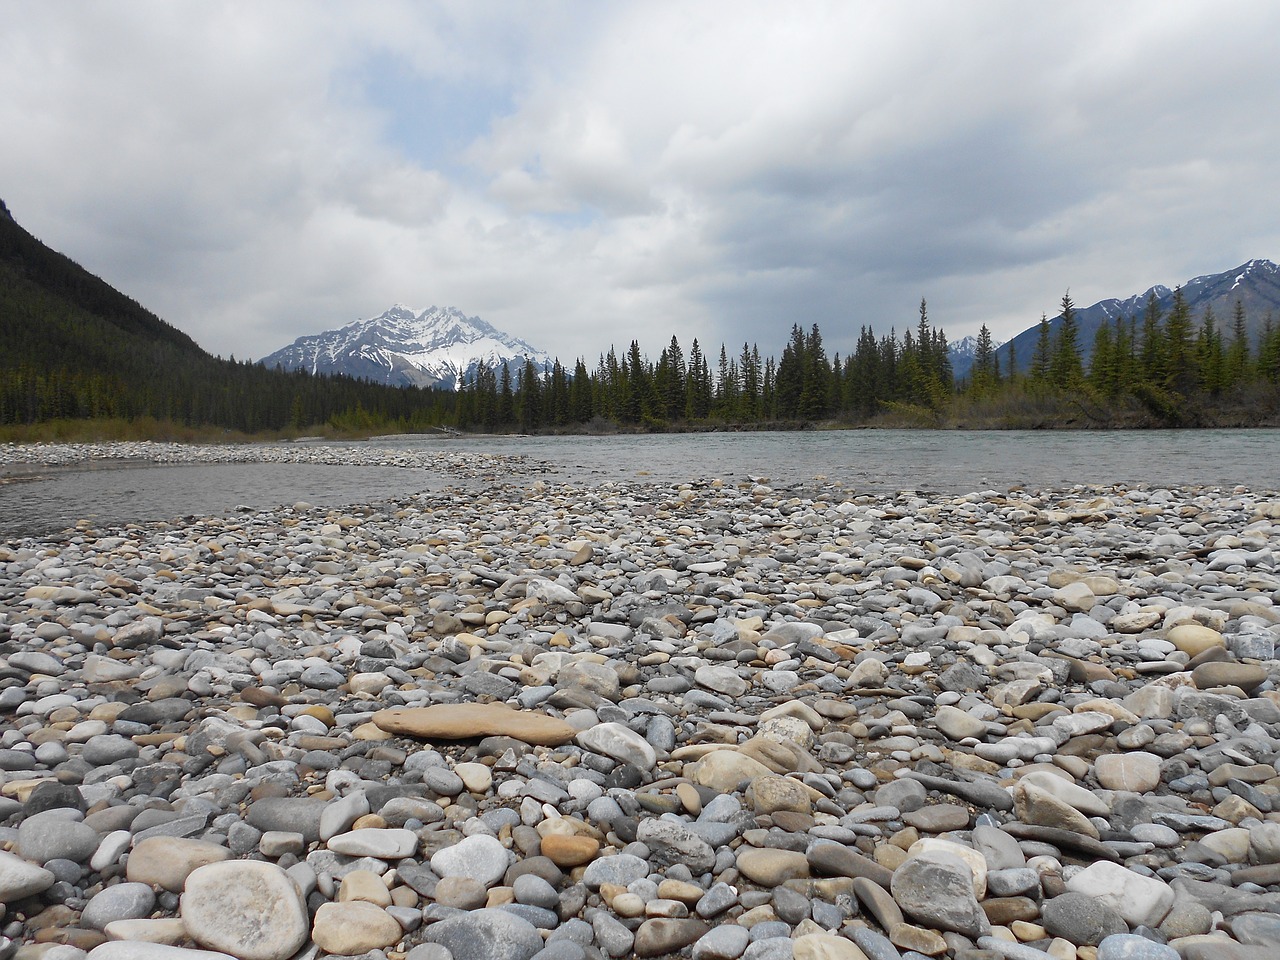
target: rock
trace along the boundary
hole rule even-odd
[[[345,956],[363,954],[370,951],[388,947],[398,942],[404,934],[400,924],[384,909],[365,901],[322,903],[316,912],[311,933],[312,939],[318,947],[329,953]]]
[[[708,925],[697,919],[680,919],[655,918],[644,921],[635,933],[633,947],[636,957],[656,957],[674,953],[693,943],[708,932]]]
[[[143,839],[130,851],[125,874],[129,881],[158,886],[175,893],[183,891],[189,875],[197,868],[231,859],[232,854],[226,847],[204,840],[161,836]]]
[[[53,873],[10,853],[0,851],[0,903],[11,903],[42,892],[52,886],[56,879]]]
[[[600,842],[593,837],[581,835],[565,835],[551,834],[542,838],[540,852],[560,868],[571,868],[588,863],[594,859],[600,850]]]
[[[210,864],[196,868],[187,878],[181,902],[181,916],[189,936],[203,946],[232,953],[241,960],[287,960],[306,942],[309,924],[306,905],[294,881],[279,866],[262,862],[237,860]]]
[[[1163,881],[1128,870],[1118,864],[1099,862],[1084,869],[1067,881],[1067,890],[1093,897],[1117,912],[1131,926],[1143,925],[1155,927],[1165,918],[1174,902],[1174,891]]]
[[[606,755],[641,770],[650,770],[657,764],[657,756],[655,750],[642,736],[620,723],[611,722],[599,724],[577,734],[576,739],[579,744],[589,750]]]
[[[746,928],[735,924],[725,923],[711,929],[699,938],[693,947],[692,954],[693,960],[738,960],[744,953],[750,941],[750,931]]]
[[[525,919],[499,909],[483,909],[440,921],[427,927],[423,934],[423,941],[442,945],[449,950],[454,960],[529,960],[543,948],[543,940],[537,929]]]
[[[983,736],[986,730],[986,724],[969,713],[953,706],[946,705],[938,707],[934,721],[938,729],[951,739],[957,741],[963,740],[967,738],[978,738]]]
[[[440,850],[431,857],[431,867],[439,877],[465,877],[473,879],[486,888],[495,885],[506,873],[510,860],[508,852],[499,840],[492,836],[477,834],[466,838],[453,845]]]
[[[1217,630],[1195,623],[1182,623],[1171,628],[1165,637],[1180,651],[1194,657],[1214,647],[1225,647],[1225,638]]]
[[[927,854],[910,858],[894,871],[890,889],[895,901],[906,915],[929,927],[956,932],[973,939],[990,933],[990,924],[974,896],[972,871],[961,859],[948,853],[931,852]]]
[[[1073,807],[1047,791],[1021,780],[1013,789],[1016,816],[1025,823],[1073,832],[1095,840],[1099,838],[1098,829],[1089,819]]]
[[[566,722],[535,711],[515,710],[500,704],[459,703],[455,704],[438,704],[426,707],[380,710],[373,715],[372,722],[384,731],[395,735],[431,739],[455,740],[492,736],[507,736],[529,744],[555,746],[569,742],[578,732]]]
[[[685,774],[695,783],[723,793],[733,791],[742,783],[774,772],[760,762],[733,750],[714,750],[698,761],[686,765]]]
[[[812,811],[812,802],[809,791],[802,783],[793,779],[774,775],[757,777],[751,781],[749,792],[752,808],[758,813],[770,814],[780,811],[787,811],[808,814]]]
[[[1105,789],[1145,793],[1153,790],[1160,784],[1162,759],[1154,754],[1138,751],[1126,753],[1106,754],[1098,756],[1094,763],[1094,771],[1100,785]]]
[[[582,881],[588,888],[597,889],[605,883],[625,887],[634,881],[648,876],[650,871],[647,861],[631,854],[619,854],[611,856],[598,858],[586,866]]]
[[[121,920],[146,918],[150,915],[156,901],[155,893],[148,884],[125,882],[106,887],[89,900],[82,913],[81,924],[91,929],[104,930],[109,923]]]
[[[685,864],[695,875],[710,871],[716,863],[716,852],[706,841],[682,824],[663,819],[646,819],[640,823],[636,838],[650,848],[650,861],[655,867],[664,868],[680,863]]]
[[[1069,892],[1045,901],[1041,908],[1041,921],[1048,932],[1055,937],[1060,937],[1078,946],[1099,944],[1106,937],[1120,933],[1128,933],[1128,926],[1123,917],[1109,905],[1084,893]]]
[[[745,694],[749,688],[749,684],[740,677],[733,668],[722,666],[701,666],[694,673],[695,682],[704,687],[733,698],[738,698]]]
[[[395,860],[412,856],[418,850],[418,836],[412,831],[405,829],[379,828],[362,828],[331,837],[325,845],[334,852],[353,857],[372,857],[380,859]]]
[[[158,943],[148,943],[137,941],[104,942],[90,950],[87,955],[88,960],[237,960],[237,958],[224,953],[193,949]]]
[[[795,851],[765,848],[744,847],[738,849],[736,863],[739,872],[753,882],[765,887],[775,887],[788,880],[801,878],[809,876],[809,866],[805,854]]]
[[[1155,942],[1145,937],[1127,934],[1114,934],[1106,938],[1098,945],[1097,960],[1181,960],[1179,952],[1172,946]]]
[[[1260,664],[1239,663],[1226,661],[1200,663],[1192,672],[1192,679],[1197,688],[1204,690],[1224,686],[1234,686],[1250,693],[1267,680],[1269,675],[1266,667]]]
[[[27,860],[42,864],[50,860],[63,859],[79,862],[86,862],[97,849],[100,839],[96,831],[77,819],[69,819],[66,809],[55,809],[28,816],[18,828],[16,849],[18,854]]]
[[[842,937],[821,933],[813,933],[796,938],[793,945],[793,960],[866,960],[866,954],[854,943]]]

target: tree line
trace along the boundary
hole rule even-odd
[[[1075,305],[1065,293],[1057,326],[1042,317],[1031,357],[1016,357],[1012,343],[998,349],[987,326],[980,328],[972,369],[958,381],[953,375],[946,333],[930,321],[926,300],[920,302],[918,322],[899,337],[895,329],[879,336],[863,325],[852,354],[828,356],[818,324],[804,330],[796,323],[777,361],[749,342],[732,352],[722,343],[712,359],[695,338],[686,352],[675,335],[654,361],[633,340],[622,355],[612,346],[590,370],[580,357],[570,373],[558,360],[545,369],[526,359],[522,365],[482,366],[458,394],[455,424],[465,430],[496,432],[581,429],[588,424],[657,430],[727,425],[796,426],[818,422],[861,424],[894,412],[937,425],[981,409],[1056,408],[1074,418],[1081,408],[1100,425],[1124,423],[1126,414],[1137,414],[1153,426],[1199,423],[1218,406],[1251,402],[1247,390],[1274,398],[1280,385],[1280,330],[1268,315],[1256,344],[1250,344],[1244,307],[1239,300],[1225,331],[1209,307],[1196,324],[1180,288],[1166,316],[1152,294],[1141,316],[1121,317],[1099,326],[1086,364]]]

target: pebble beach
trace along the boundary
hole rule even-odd
[[[371,445],[366,460],[430,472],[430,492],[333,510],[300,502],[266,511],[99,529],[85,522],[59,536],[0,542],[0,960],[310,960],[571,960],[679,956],[702,960],[1272,960],[1280,955],[1280,538],[1280,492],[1237,488],[1125,486],[922,495],[774,489],[766,479],[702,476],[683,482],[550,483],[536,460],[443,452],[380,454]],[[270,456],[348,463],[329,447],[195,448],[137,445],[0,447],[0,465],[36,469],[100,457],[197,462]]]

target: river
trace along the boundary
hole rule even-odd
[[[1032,490],[1076,485],[1243,486],[1259,491],[1280,490],[1280,429],[1123,432],[957,431],[842,431],[803,433],[724,433],[591,437],[490,437],[397,436],[350,444],[360,466],[264,463],[160,465],[112,462],[43,470],[0,470],[29,476],[21,482],[0,483],[0,537],[51,535],[85,519],[99,526],[227,513],[240,508],[265,509],[302,500],[321,506],[375,503],[435,489],[449,480],[417,470],[367,465],[374,451],[523,455],[537,462],[536,475],[551,481],[590,484],[611,481],[675,482],[719,478],[732,483],[760,477],[776,488],[804,493],[835,488],[847,495],[912,490],[950,494],[1021,486]]]

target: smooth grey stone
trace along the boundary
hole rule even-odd
[[[660,868],[682,863],[697,875],[708,871],[715,865],[715,851],[709,843],[700,837],[684,824],[660,818],[651,818],[640,822],[636,837],[650,849],[649,862]]]
[[[1181,960],[1180,955],[1174,947],[1130,934],[1115,934],[1105,938],[1098,945],[1097,960]]]
[[[78,862],[86,862],[97,849],[101,839],[95,830],[82,822],[78,816],[71,820],[62,809],[56,809],[27,817],[18,828],[16,852],[27,860],[40,864],[56,859],[66,859]]]
[[[1045,901],[1041,908],[1041,922],[1051,935],[1061,937],[1077,945],[1096,945],[1109,936],[1129,933],[1128,925],[1120,915],[1100,900],[1082,893],[1069,892]]]
[[[894,899],[904,913],[926,926],[957,932],[970,937],[986,936],[990,931],[990,924],[974,896],[971,870],[958,858],[943,853],[910,858],[893,872],[890,889]]]
[[[719,916],[739,902],[739,895],[728,883],[717,882],[700,898],[695,906],[695,912],[706,920]]]
[[[81,923],[92,929],[103,930],[109,922],[125,919],[139,919],[148,917],[154,908],[156,899],[154,892],[149,884],[134,882],[125,882],[106,887],[88,902],[82,913]]]
[[[900,953],[887,936],[875,930],[865,927],[853,929],[852,936],[853,941],[870,960],[900,960]]]
[[[449,949],[454,960],[529,960],[543,948],[543,940],[536,927],[523,918],[511,912],[494,908],[483,908],[428,925],[422,935],[425,942],[442,944]]]
[[[523,874],[516,877],[512,885],[515,898],[518,903],[527,904],[547,909],[554,910],[560,904],[560,896],[553,885],[542,877],[532,874]]]
[[[630,954],[634,941],[634,934],[607,910],[600,909],[591,914],[590,919],[597,945],[610,957],[620,958]]]
[[[715,927],[694,943],[692,950],[693,960],[737,960],[742,957],[750,942],[750,930],[735,924],[726,923]]]
[[[628,853],[621,853],[613,856],[598,858],[586,866],[583,876],[583,882],[588,888],[597,889],[605,882],[625,887],[635,880],[648,876],[651,868],[646,860]]]

